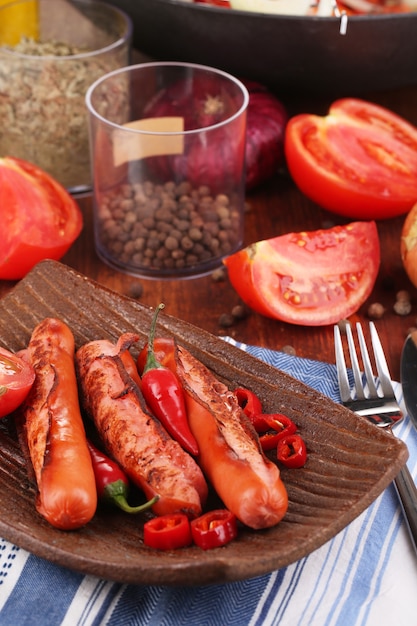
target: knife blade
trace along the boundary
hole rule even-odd
[[[400,376],[405,406],[408,414],[414,425],[417,429],[417,331],[413,331],[407,337],[404,343],[401,356],[400,367]],[[417,506],[415,505],[417,494],[417,490],[413,478],[406,465],[395,480],[395,485],[399,493],[403,493],[403,509],[411,540],[417,553]]]
[[[408,414],[414,425],[417,429],[417,331],[412,331],[407,337],[403,346],[401,357],[400,370],[400,375],[406,409]]]

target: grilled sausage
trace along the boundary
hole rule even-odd
[[[191,456],[183,450],[179,444],[171,438],[156,418],[148,411],[139,388],[128,374],[119,355],[139,338],[134,334],[126,333],[119,338],[117,345],[105,340],[93,341],[81,347],[76,354],[76,366],[85,409],[92,418],[108,452],[122,467],[134,484],[141,488],[148,499],[158,495],[159,499],[152,509],[158,515],[180,511],[185,513],[191,518],[199,516],[207,496],[207,485],[200,468]]]
[[[184,388],[190,428],[198,443],[200,453],[197,459],[204,472],[227,508],[235,514],[240,521],[251,528],[258,529],[269,527],[278,523],[286,513],[288,505],[288,497],[277,466],[265,456],[260,447],[258,437],[240,407],[234,394],[208,370],[205,366],[182,347],[178,345],[176,356],[176,372]]]
[[[90,521],[96,511],[97,497],[94,474],[79,405],[77,384],[74,362],[74,339],[71,331],[65,323],[53,318],[46,318],[34,329],[26,352],[26,356],[34,368],[36,374],[34,384],[21,410],[21,421],[22,431],[33,469],[38,489],[36,506],[39,513],[52,525],[63,530],[77,529]]]

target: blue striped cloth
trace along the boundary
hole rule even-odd
[[[247,581],[202,587],[180,588],[119,584],[76,573],[34,556],[4,540],[0,540],[0,626],[225,626],[265,626],[378,626],[385,624],[412,626],[417,623],[417,560],[410,543],[394,488],[390,486],[367,510],[329,542],[307,557],[281,570]],[[335,367],[328,364],[294,357],[278,352],[240,344],[228,339],[232,343],[286,372],[335,400],[339,400]],[[396,429],[396,434],[406,441],[410,452],[409,467],[414,477],[417,469],[417,433],[407,417]],[[396,382],[397,399],[402,403],[401,386]]]

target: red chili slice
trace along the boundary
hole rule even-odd
[[[268,451],[277,447],[278,441],[289,435],[293,434],[297,431],[297,426],[291,419],[284,415],[280,414],[261,414],[254,417],[252,421],[256,430],[260,435],[260,442],[263,450]]]
[[[189,520],[185,514],[179,513],[174,513],[156,517],[144,523],[144,542],[148,547],[161,550],[170,550],[189,546],[192,542],[192,538],[190,524]]]
[[[305,443],[301,436],[296,434],[292,434],[278,441],[277,448],[277,460],[289,468],[299,468],[305,465],[307,458],[307,451]]]
[[[228,543],[237,537],[238,532],[237,525],[237,518],[233,513],[226,509],[218,509],[210,511],[196,519],[191,521],[191,533],[195,544],[204,550],[210,549],[222,546]]]
[[[260,399],[251,391],[244,388],[237,388],[235,392],[238,402],[244,413],[250,418],[258,414],[262,413],[262,405]]]

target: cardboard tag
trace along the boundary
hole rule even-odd
[[[144,131],[148,133],[130,133],[119,129],[114,132],[113,139],[113,160],[116,167],[127,162],[154,156],[183,154],[184,150],[184,119],[181,117],[163,117],[159,118],[150,118],[133,121],[123,125],[122,128]],[[178,133],[176,134],[165,134],[163,133]]]

